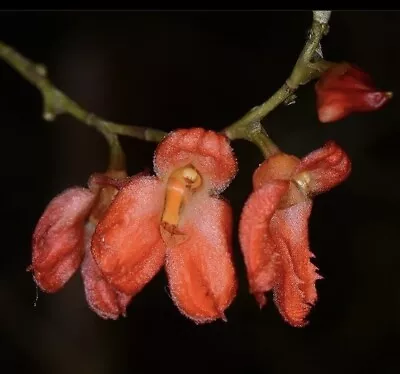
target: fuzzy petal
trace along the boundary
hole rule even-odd
[[[261,187],[266,183],[275,180],[290,180],[294,172],[301,160],[296,157],[288,154],[282,153],[278,153],[273,155],[261,163],[259,167],[255,171],[253,174],[253,186],[255,190]]]
[[[165,257],[165,246],[160,235],[160,222],[164,199],[164,187],[157,178],[148,176],[141,176],[134,179],[120,190],[96,228],[92,241],[92,254],[100,269],[109,283],[119,291],[129,295],[133,295],[140,291],[155,275],[163,265]]]
[[[102,318],[115,320],[121,316],[125,316],[127,307],[133,296],[121,293],[115,290],[107,281],[102,274],[92,256],[90,248],[91,242],[91,238],[95,229],[95,225],[88,223],[85,230],[85,256],[81,268],[81,272],[84,285],[86,298],[90,308]]]
[[[279,181],[272,181],[251,194],[246,203],[242,211],[239,226],[239,236],[240,244],[244,257],[248,278],[251,293],[255,296],[261,307],[265,306],[266,300],[264,293],[272,289],[276,274],[276,268],[279,255],[277,254],[275,242],[269,232],[270,221],[276,210],[282,197],[288,190],[289,186],[289,182]]]
[[[237,161],[228,140],[226,136],[217,133],[213,131],[200,128],[194,128],[190,129],[181,129],[171,132],[157,147],[154,158],[154,170],[161,179],[170,174],[172,170],[190,164],[192,164],[209,183],[209,188],[220,193],[226,188],[237,173]]]
[[[88,216],[95,200],[95,195],[85,188],[74,187],[67,190],[54,198],[49,204],[40,219],[34,231],[32,245],[33,249],[31,270],[33,270],[35,281],[42,290],[48,292],[55,292],[64,286],[80,265],[84,252],[84,222]]]
[[[315,256],[310,252],[308,234],[308,222],[312,207],[312,201],[308,200],[282,210],[278,210],[271,221],[270,230],[276,244],[280,260],[279,266],[275,280],[274,293],[274,300],[281,314],[291,325],[299,327],[306,325],[304,319],[308,314],[312,305],[317,301],[317,292],[315,286],[316,279],[322,278],[316,272],[317,268],[309,259]]]
[[[118,190],[128,184],[132,179],[137,176],[130,177],[126,174],[128,173],[124,170],[110,170],[104,173],[95,173],[91,174],[88,182],[88,186],[91,191],[95,193],[100,189],[104,187],[114,187],[114,189]]]
[[[185,213],[185,217],[180,230],[187,235],[187,240],[167,247],[167,253],[166,270],[168,275],[170,288],[173,300],[182,313],[197,323],[209,322],[220,318],[226,320],[224,313],[236,295],[237,286],[231,253],[232,217],[231,207],[225,201],[215,198],[201,196],[192,200]]]
[[[299,174],[304,172],[308,174],[309,179],[307,189],[314,194],[319,194],[329,190],[341,183],[350,175],[351,169],[351,162],[346,152],[333,141],[328,141],[323,147],[312,152],[302,159],[295,173],[297,179]]]
[[[391,93],[377,90],[374,85],[370,76],[355,66],[347,63],[341,63],[326,71],[320,78],[315,86],[317,98],[317,107],[319,120],[324,123],[337,121],[345,117],[354,112],[367,112],[377,110],[387,103],[392,96]]]

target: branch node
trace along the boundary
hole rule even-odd
[[[52,90],[45,90],[44,88],[42,92],[44,104],[43,117],[46,121],[54,121],[57,116],[66,112],[65,103],[65,97],[63,93],[55,88],[50,89]]]
[[[92,113],[90,114],[53,85],[51,81],[47,79],[47,69],[45,65],[40,63],[35,63],[24,57],[17,51],[0,40],[0,58],[17,71],[23,77],[37,88],[41,92],[43,99],[43,111],[42,116],[45,121],[54,121],[57,116],[61,114],[68,114],[80,121],[95,128],[103,134],[109,142],[112,140],[112,144],[117,144],[118,140],[117,134],[125,135],[144,140],[159,142],[165,134],[162,130],[150,129],[144,127],[123,125],[107,121]],[[142,137],[146,130],[151,135],[147,138]],[[116,136],[111,137],[112,133]]]
[[[51,122],[55,120],[56,116],[53,112],[50,111],[45,109],[43,112],[43,119],[49,122]]]
[[[255,121],[249,124],[249,133],[250,137],[257,133],[261,132],[263,129],[263,128],[260,121]]]
[[[289,106],[296,103],[297,95],[295,94],[293,94],[289,96],[284,102],[285,105],[288,106]]]
[[[260,121],[280,104],[290,105],[295,103],[296,96],[294,94],[299,87],[319,77],[329,63],[323,60],[322,50],[320,43],[321,39],[326,32],[331,11],[313,11],[313,20],[311,28],[307,30],[307,35],[305,44],[300,54],[290,75],[282,86],[268,99],[260,105],[249,110],[244,116],[222,130],[229,139],[246,139],[251,141],[259,147],[265,155],[270,155],[278,149],[269,138],[267,134],[261,131],[255,131],[255,124]],[[318,69],[314,68],[318,65]]]
[[[93,113],[87,113],[85,120],[86,123],[90,126],[95,126],[95,124],[97,121],[97,116]]]
[[[36,73],[42,77],[44,78],[47,77],[47,69],[45,65],[43,64],[36,64],[35,67]]]

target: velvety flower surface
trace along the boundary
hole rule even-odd
[[[232,214],[229,204],[220,198],[219,194],[227,187],[237,171],[237,163],[227,138],[220,134],[200,128],[173,130],[158,146],[154,155],[154,168],[156,175],[140,175],[133,178],[119,193],[98,225],[92,239],[92,250],[93,256],[107,280],[114,288],[126,294],[136,294],[148,283],[164,265],[166,270],[172,299],[182,313],[196,322],[201,323],[221,318],[225,319],[224,311],[231,303],[236,293],[236,278],[231,256]]]
[[[90,249],[91,239],[96,225],[108,207],[118,190],[111,183],[113,177],[118,179],[126,176],[124,171],[110,171],[105,174],[95,174],[89,180],[89,188],[73,187],[66,190],[57,196],[49,203],[38,222],[33,234],[32,247],[32,263],[28,270],[32,271],[36,283],[44,292],[53,293],[59,291],[80,267],[83,280],[86,298],[90,308],[103,318],[115,319],[124,314],[132,295],[123,294],[113,288],[102,275],[93,259]]]
[[[335,142],[328,142],[322,147],[302,159],[283,153],[278,153],[265,160],[253,174],[253,191],[246,202],[242,212],[239,224],[239,239],[246,266],[250,290],[262,308],[266,302],[265,293],[272,289],[275,303],[284,319],[293,326],[303,326],[307,323],[305,319],[317,299],[316,280],[322,278],[317,273],[317,267],[309,260],[314,256],[309,248],[308,223],[312,208],[312,196],[330,189],[342,182],[347,178],[351,170],[351,163],[345,152]]]
[[[346,63],[336,64],[321,75],[315,86],[317,98],[317,108],[319,120],[324,123],[332,122],[340,120],[354,112],[368,112],[377,110],[383,107],[392,97],[392,93],[378,90],[375,86],[370,76],[356,66]]]

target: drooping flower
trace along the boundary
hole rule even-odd
[[[92,239],[92,252],[95,260],[107,280],[113,287],[121,292],[132,295],[138,293],[165,264],[172,299],[182,313],[197,323],[202,323],[225,318],[224,312],[231,303],[236,294],[236,278],[231,256],[232,213],[229,204],[220,198],[219,194],[227,187],[237,172],[237,163],[227,138],[223,135],[200,128],[174,130],[158,145],[154,157],[155,176],[139,176],[123,187],[98,225]]]
[[[87,301],[90,308],[104,319],[117,319],[120,315],[124,315],[132,296],[115,290],[105,279],[94,261],[90,250],[91,238],[98,221],[102,217],[118,190],[118,186],[125,180],[126,172],[121,170],[110,170],[105,174],[93,174],[88,181],[89,188],[73,187],[62,192],[49,203],[37,224],[33,234],[32,247],[32,263],[28,268],[33,274],[34,279],[39,288],[45,292],[52,293],[59,291],[75,273],[80,266]]]
[[[392,93],[378,90],[369,75],[357,67],[348,63],[335,64],[321,75],[315,86],[317,98],[317,109],[319,120],[324,123],[334,122],[344,118],[354,112],[368,112],[377,110],[383,107],[392,97]]]
[[[241,215],[239,226],[239,239],[245,262],[250,290],[262,309],[266,302],[265,293],[272,289],[275,303],[284,319],[293,326],[303,326],[308,323],[304,320],[317,299],[315,281],[321,277],[317,273],[317,267],[309,260],[314,257],[309,248],[308,223],[312,207],[312,199],[315,195],[329,190],[345,180],[351,172],[351,163],[345,152],[335,142],[327,142],[323,147],[311,153],[302,159],[283,153],[278,153],[265,160],[256,170],[253,175],[253,191],[246,202]]]

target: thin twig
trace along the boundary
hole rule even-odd
[[[268,136],[260,121],[281,103],[290,101],[298,87],[307,83],[311,80],[316,78],[330,66],[329,62],[322,59],[322,54],[320,46],[320,39],[328,32],[328,22],[332,11],[313,11],[313,21],[309,37],[289,77],[279,90],[261,105],[252,109],[241,118],[221,131],[230,139],[246,139],[258,146],[266,157],[280,150]],[[118,139],[118,135],[128,136],[147,141],[160,142],[166,135],[164,131],[146,127],[124,125],[109,121],[85,110],[56,87],[47,79],[47,72],[45,66],[41,64],[37,64],[22,56],[14,49],[0,41],[0,57],[23,76],[27,80],[39,89],[42,94],[44,102],[43,118],[48,121],[53,121],[58,115],[69,114],[84,123],[95,128],[104,135],[110,146],[112,157],[117,164],[124,158],[123,152]]]
[[[119,141],[115,135],[123,135],[132,137],[147,141],[159,142],[167,133],[156,129],[137,126],[132,126],[111,122],[85,110],[56,87],[51,82],[47,77],[47,70],[45,66],[41,64],[37,64],[24,57],[14,49],[0,41],[0,57],[18,72],[27,80],[39,89],[43,96],[44,103],[43,118],[48,121],[52,121],[59,115],[64,114],[68,114],[88,125],[94,127],[103,134],[111,145]]]
[[[264,155],[272,154],[276,152],[277,148],[270,140],[257,138],[265,138],[267,135],[263,127],[259,125],[261,120],[280,104],[293,97],[294,93],[299,87],[318,77],[325,69],[329,67],[329,62],[322,60],[321,52],[317,53],[320,49],[320,41],[328,30],[328,22],[330,17],[331,11],[313,11],[313,21],[309,37],[305,44],[289,77],[281,87],[267,100],[262,104],[252,109],[241,118],[224,129],[223,131],[231,140],[238,139],[245,139],[255,143],[268,143],[271,149],[262,149]]]

